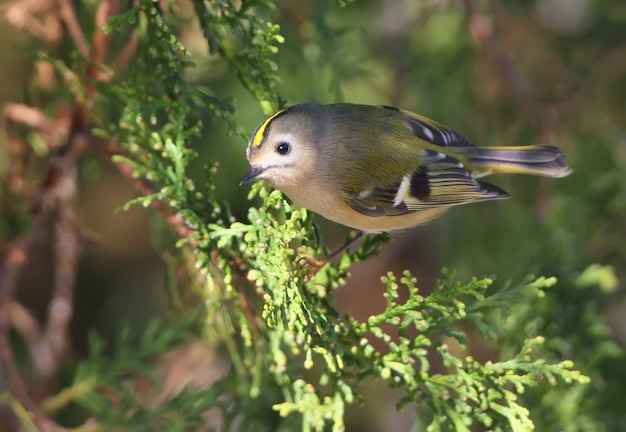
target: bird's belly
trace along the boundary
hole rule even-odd
[[[373,217],[365,215],[356,211],[344,202],[314,195],[297,196],[297,199],[287,194],[295,204],[319,214],[325,218],[332,221],[346,226],[364,231],[373,233],[406,229],[423,224],[435,218],[444,212],[449,206],[443,206],[431,209],[413,212],[402,215]]]
[[[377,217],[364,215],[346,206],[347,210],[331,215],[327,215],[320,211],[319,214],[332,221],[370,233],[386,232],[407,229],[426,223],[443,213],[448,207],[440,207],[432,209],[413,212],[402,215],[390,216],[381,216]]]

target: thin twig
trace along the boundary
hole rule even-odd
[[[92,60],[101,63],[105,61],[106,54],[108,53],[112,36],[104,33],[103,29],[107,24],[110,17],[118,13],[121,7],[121,2],[118,0],[105,0],[100,2],[95,15],[95,27],[93,35],[93,53]]]
[[[50,377],[57,369],[57,365],[67,352],[69,345],[68,341],[69,335],[68,329],[70,320],[73,314],[73,295],[77,264],[82,248],[82,238],[75,225],[71,201],[76,191],[76,170],[75,163],[70,163],[65,169],[57,187],[65,189],[62,194],[57,194],[57,199],[54,210],[56,217],[54,226],[55,256],[56,262],[52,297],[49,304],[47,317],[45,339],[53,357],[53,368],[48,371]]]
[[[72,2],[69,0],[59,0],[60,12],[61,17],[67,28],[79,52],[86,58],[90,58],[90,47],[87,41],[80,25],[77,19]]]
[[[54,5],[56,0],[19,0],[3,5],[0,9],[0,16],[7,20],[11,25],[20,30],[26,31],[36,38],[42,40],[47,40],[48,30],[46,25],[36,18],[35,14],[49,11]]]
[[[29,396],[28,391],[15,362],[9,339],[9,322],[11,303],[17,284],[18,274],[28,262],[28,254],[33,238],[33,230],[29,235],[25,235],[13,241],[8,247],[5,255],[0,262],[0,393],[9,392],[31,413],[33,421],[40,432],[53,432],[66,430],[58,425],[43,414]]]
[[[14,368],[13,357],[8,338],[10,322],[10,312],[11,302],[16,290],[18,275],[20,271],[28,262],[28,251],[32,239],[31,235],[23,235],[15,240],[6,248],[4,256],[0,260],[0,378],[13,375],[9,369]],[[7,391],[7,381],[0,379],[0,393]],[[25,393],[25,387],[22,382],[18,382],[15,389],[19,393]]]
[[[61,131],[54,125],[55,121],[48,119],[43,113],[41,109],[23,104],[17,103],[9,103],[4,107],[3,114],[5,121],[6,134],[10,137],[16,136],[14,131],[16,123],[24,124],[34,131],[39,133],[44,141],[50,149],[58,148],[62,142],[66,141],[67,137],[66,132]]]
[[[33,196],[33,207],[37,212],[31,231],[8,244],[0,257],[0,393],[6,392],[13,395],[16,401],[28,411],[37,429],[43,432],[65,430],[45,415],[33,400],[15,362],[9,337],[11,323],[24,338],[39,376],[49,378],[58,371],[60,361],[67,352],[69,345],[69,325],[73,310],[73,294],[77,265],[84,237],[74,215],[72,203],[77,187],[77,159],[87,148],[83,136],[91,133],[87,118],[86,101],[58,106],[55,117],[50,119],[44,115],[42,108],[10,103],[3,111],[7,132],[12,144],[19,150],[13,153],[22,163],[12,174],[10,183],[17,183],[17,177],[23,177],[30,148],[15,127],[17,123],[26,125],[42,137],[52,155],[47,171],[41,182],[39,193]],[[90,53],[90,47],[81,28],[70,0],[21,0],[0,8],[0,15],[17,27],[44,41],[52,51],[56,50],[63,31],[62,21],[80,53],[88,60]],[[32,316],[14,300],[20,273],[26,268],[31,250],[47,222],[54,221],[55,269],[52,294],[46,323],[43,329]],[[102,43],[98,55],[104,58],[109,44]],[[38,68],[37,72],[51,72],[49,68]],[[45,85],[50,85],[49,74],[45,74]],[[46,12],[40,19],[36,12]]]
[[[29,310],[14,300],[9,301],[9,315],[11,324],[24,341],[25,345],[29,352],[31,361],[32,361],[37,371],[50,371],[54,369],[51,360],[52,356],[49,345],[44,343],[44,336],[37,320]]]
[[[160,200],[154,200],[152,206],[159,211],[177,235],[181,238],[194,238],[198,232],[187,226],[184,218],[175,214]],[[133,167],[123,162],[117,162],[116,167],[122,176],[133,183],[138,191],[144,195],[151,195],[156,192],[147,182],[141,179],[138,179],[133,176]],[[197,246],[198,242],[192,239],[189,243],[192,248]]]
[[[97,87],[88,83],[87,97],[83,100],[60,106],[54,119],[47,118],[40,108],[17,104],[9,105],[4,112],[12,144],[26,143],[13,126],[18,123],[24,124],[44,138],[52,157],[47,171],[40,185],[39,193],[33,196],[33,206],[38,212],[30,232],[5,246],[0,261],[0,392],[9,392],[29,412],[39,431],[64,430],[45,415],[33,400],[15,362],[9,339],[11,320],[26,342],[39,376],[50,378],[57,372],[61,361],[69,348],[69,325],[73,310],[73,295],[77,266],[86,233],[75,218],[72,203],[77,187],[76,163],[80,155],[86,151],[95,151],[107,159],[117,148],[92,134],[89,108],[97,96]],[[15,25],[28,31],[48,44],[53,52],[65,30],[69,34],[77,49],[86,59],[99,63],[104,62],[109,54],[111,37],[101,32],[109,17],[121,8],[120,0],[105,0],[97,9],[92,48],[85,36],[70,0],[22,0],[0,10]],[[55,262],[52,296],[45,325],[41,327],[28,311],[14,300],[18,276],[25,268],[44,221],[53,221]],[[195,238],[198,232],[191,228],[163,202],[156,200],[153,204],[180,238]],[[136,51],[140,39],[135,31],[110,65],[113,72],[127,67]],[[113,77],[111,72],[102,73],[100,68],[89,66],[82,70],[72,71],[87,82],[108,81]],[[118,171],[142,193],[151,195],[154,191],[147,182],[132,178],[132,167],[117,163]],[[41,19],[33,15],[38,11],[47,12]],[[29,155],[31,149],[26,144],[21,151]],[[195,272],[200,282],[205,282],[200,272]],[[191,241],[191,248],[198,246],[197,241]],[[23,177],[25,170],[21,169],[18,175]],[[194,265],[188,270],[193,273]]]
[[[134,31],[125,45],[120,51],[117,57],[112,61],[110,65],[112,69],[117,72],[121,71],[127,68],[134,56],[139,45],[139,37],[138,32]]]

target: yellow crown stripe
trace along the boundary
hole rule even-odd
[[[276,117],[280,114],[286,110],[281,110],[271,116],[262,123],[258,128],[252,140],[251,147],[256,148],[262,143],[265,131],[270,122]]]

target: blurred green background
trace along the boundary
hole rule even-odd
[[[381,310],[384,301],[379,277],[390,270],[411,269],[426,290],[444,266],[454,270],[460,280],[483,275],[497,275],[497,284],[531,275],[557,276],[561,282],[551,293],[542,325],[547,334],[559,335],[564,356],[578,359],[577,366],[596,377],[597,397],[615,417],[606,422],[607,430],[619,430],[619,402],[626,394],[626,372],[619,362],[593,362],[594,333],[587,327],[586,314],[595,313],[608,327],[603,335],[622,348],[626,342],[626,304],[622,282],[626,277],[626,3],[618,0],[515,0],[480,2],[480,15],[468,17],[468,2],[437,0],[354,1],[339,9],[332,1],[282,1],[267,15],[269,20],[280,24],[285,41],[275,58],[283,81],[276,90],[292,103],[311,100],[327,103],[339,101],[392,105],[424,115],[461,132],[479,145],[520,145],[547,142],[561,146],[574,173],[565,179],[543,179],[515,176],[489,178],[512,194],[511,200],[456,207],[426,226],[393,235],[393,241],[375,261],[355,265],[347,286],[337,291],[338,309],[362,319]],[[93,329],[112,339],[119,320],[126,320],[139,332],[150,318],[168,310],[165,262],[175,240],[162,230],[159,218],[146,209],[114,214],[114,209],[138,193],[107,164],[87,156],[81,163],[78,215],[99,240],[88,245],[80,261],[72,333],[76,358],[85,348],[87,330]],[[220,59],[207,55],[206,44],[195,22],[179,23],[180,40],[192,51],[196,65],[187,78],[211,94],[230,101],[236,109],[235,118],[249,134],[265,117],[256,101],[243,87]],[[206,120],[202,137],[193,143],[201,157],[194,164],[198,177],[208,161],[220,161],[216,182],[218,197],[230,202],[238,219],[246,220],[248,188],[237,185],[247,170],[244,138],[229,136],[226,125],[217,120]],[[0,103],[27,101],[33,87],[34,64],[22,49],[31,42],[5,21],[0,23]],[[29,264],[27,275],[21,282],[18,299],[39,317],[45,316],[51,281],[51,253],[44,244]],[[393,392],[380,392],[381,401],[366,416],[358,407],[351,423],[356,430],[382,430],[407,430],[412,420],[393,410]],[[613,267],[618,283],[610,277],[576,289],[580,274],[592,264]],[[342,244],[346,229],[319,218],[327,243],[333,248]],[[8,242],[24,227],[0,214],[0,242]],[[7,172],[10,150],[5,133],[0,133],[0,178]],[[42,164],[34,162],[25,181],[33,187],[40,179]],[[486,361],[492,356],[490,347],[481,345],[473,355]],[[484,28],[493,33],[482,39]]]

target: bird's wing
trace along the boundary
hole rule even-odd
[[[422,163],[414,172],[407,172],[404,176],[399,178],[389,186],[382,188],[377,187],[350,194],[347,202],[354,210],[369,216],[395,216],[423,210],[462,204],[477,201],[509,198],[508,193],[493,185],[475,180],[458,160],[432,150],[423,150]]]
[[[381,105],[382,108],[399,112],[403,115],[406,127],[413,132],[413,134],[422,139],[433,144],[446,147],[450,146],[467,147],[472,147],[476,145],[461,134],[447,127],[425,117],[414,113],[389,106]]]

